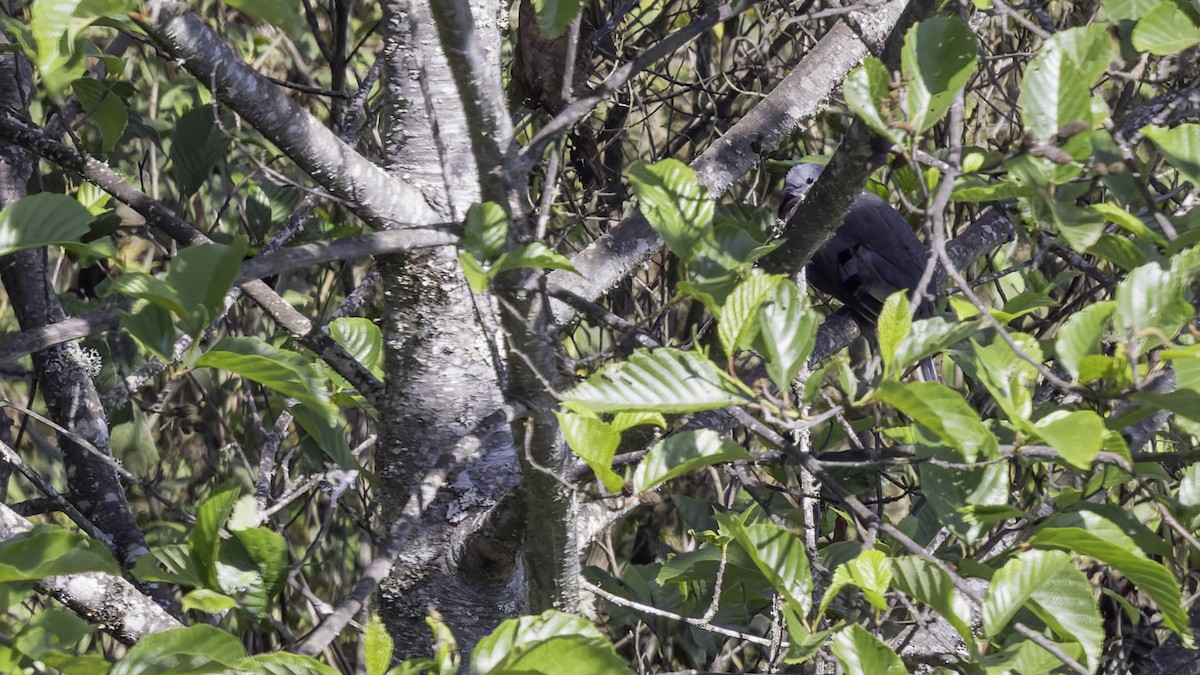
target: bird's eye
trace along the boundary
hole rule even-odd
[[[811,178],[807,180],[807,184],[811,185],[812,184],[815,182],[815,179]]]

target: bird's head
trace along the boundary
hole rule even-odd
[[[779,215],[782,220],[787,221],[821,174],[824,168],[821,164],[806,162],[797,165],[790,169],[785,178],[783,193],[784,197],[779,210]]]

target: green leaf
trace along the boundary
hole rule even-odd
[[[488,271],[489,276],[493,278],[497,274],[503,271],[524,268],[553,269],[561,269],[575,272],[574,267],[565,256],[553,251],[541,242],[532,242],[514,251],[502,254]]]
[[[653,164],[638,161],[630,168],[629,177],[641,211],[653,229],[661,235],[671,251],[686,263],[696,256],[701,240],[712,236],[712,224],[715,202],[700,184],[694,170],[676,159],[665,159]]]
[[[1116,307],[1116,303],[1112,301],[1098,301],[1071,315],[1063,325],[1059,332],[1055,347],[1055,351],[1060,362],[1074,378],[1079,378],[1079,365],[1082,358],[1091,354],[1098,354],[1111,317]]]
[[[363,648],[366,671],[367,675],[386,675],[389,668],[393,654],[394,642],[377,613],[372,613],[370,620],[363,629]]]
[[[747,400],[741,388],[710,362],[691,352],[665,348],[635,351],[626,362],[610,364],[565,394],[564,407],[574,410],[597,413],[630,411],[669,413],[695,412],[742,404]]]
[[[948,321],[940,317],[914,321],[906,337],[897,345],[893,359],[893,370],[901,372],[924,358],[934,355],[979,333],[981,324],[979,321]]]
[[[508,216],[501,206],[493,202],[471,204],[467,214],[462,242],[463,248],[480,262],[491,262],[503,251],[509,226]]]
[[[382,333],[379,327],[369,319],[358,317],[342,317],[328,323],[331,336],[348,354],[379,378],[383,378],[382,366],[383,356]]]
[[[888,604],[884,596],[891,586],[893,574],[885,553],[874,549],[869,549],[861,552],[853,559],[837,567],[830,583],[823,596],[816,616],[823,616],[829,604],[843,588],[850,586],[859,588],[870,604],[880,611],[886,610]]]
[[[1160,4],[1161,0],[1102,0],[1101,4],[1108,18],[1116,22],[1140,19]]]
[[[977,542],[997,521],[1022,515],[1008,504],[1011,483],[1007,466],[1003,464],[987,464],[977,468],[944,467],[931,464],[922,464],[919,469],[921,491],[938,517],[938,522],[957,537],[969,543]],[[961,462],[963,458],[955,451],[942,448],[929,448],[918,444],[919,456],[932,458],[946,462]]]
[[[1095,24],[1090,26],[1063,30],[1046,40],[1031,63],[1021,86],[1020,107],[1026,127],[1041,142],[1052,141],[1061,128],[1072,122],[1085,121],[1090,129],[1092,121],[1092,104],[1091,87],[1105,71],[1114,57],[1114,51],[1105,24]]]
[[[562,36],[578,15],[580,10],[580,0],[531,0],[536,13],[538,27],[546,37],[555,38]]]
[[[818,324],[818,317],[811,309],[807,295],[801,293],[795,283],[786,280],[775,286],[758,313],[759,332],[763,342],[766,359],[766,367],[780,391],[789,391],[791,382],[804,366],[813,348]]]
[[[111,91],[110,87],[103,82],[90,78],[80,78],[72,82],[72,88],[88,113],[90,120],[100,129],[102,140],[102,150],[106,153],[111,152],[122,135],[128,123],[129,117],[128,110],[123,100]]]
[[[221,489],[203,502],[197,511],[195,524],[189,537],[189,551],[193,564],[208,588],[213,589],[221,589],[217,569],[217,561],[221,545],[220,531],[238,498],[239,488],[235,485],[230,485]]]
[[[121,18],[126,10],[133,9],[133,3],[122,0],[35,0],[30,9],[30,28],[37,47],[34,59],[42,78],[42,84],[49,93],[56,96],[65,90],[71,81],[83,76],[86,68],[85,55],[85,43],[80,34],[100,17]]]
[[[923,133],[942,119],[958,92],[962,90],[977,67],[978,44],[973,32],[958,16],[950,15],[928,19],[910,28],[906,35],[901,57],[903,74],[906,78],[907,108],[909,122],[916,133]]]
[[[1089,208],[1116,225],[1139,238],[1161,247],[1167,246],[1169,242],[1161,235],[1153,230],[1138,217],[1117,205],[1107,203],[1091,204]]]
[[[850,110],[876,132],[896,144],[903,143],[905,133],[900,129],[892,126],[891,112],[896,108],[891,89],[892,80],[888,70],[879,59],[873,56],[868,56],[861,65],[850,72],[846,77],[843,89],[845,100]],[[885,115],[884,110],[890,111]]]
[[[894,557],[890,561],[893,573],[893,586],[910,597],[932,608],[950,623],[963,639],[965,644],[974,652],[974,638],[971,632],[971,605],[955,586],[949,575],[940,568],[925,560],[915,556]]]
[[[185,612],[193,610],[210,614],[215,614],[237,606],[237,602],[234,598],[210,589],[200,588],[187,593],[182,597],[181,604],[182,608]]]
[[[238,663],[234,670],[239,673],[253,673],[257,675],[337,675],[338,671],[309,656],[285,652],[257,654],[247,657]]]
[[[610,673],[617,675],[632,672],[597,628],[585,619],[555,610],[549,610],[537,616],[525,616],[505,621],[488,636],[479,641],[473,652],[468,671],[473,675],[508,673]]]
[[[299,11],[299,6],[295,3],[288,0],[224,0],[225,4],[237,9],[258,22],[277,27],[283,30],[290,38],[297,40],[303,37],[300,33],[305,29],[305,22]]]
[[[624,485],[624,479],[612,470],[612,461],[620,442],[620,431],[596,417],[556,411],[557,416],[567,444],[575,454],[585,461],[608,490],[615,493],[620,493]]]
[[[1045,416],[1032,425],[1032,430],[1046,442],[1057,450],[1062,459],[1076,469],[1085,470],[1089,468],[1096,454],[1101,448],[1103,435],[1105,430],[1104,423],[1095,412],[1088,410],[1073,411],[1057,410]]]
[[[666,481],[698,468],[731,461],[748,461],[753,458],[742,446],[712,430],[702,429],[678,432],[655,444],[639,464],[633,475],[633,488],[636,495],[645,492]]]
[[[273,346],[258,338],[248,337],[224,338],[198,358],[195,365],[199,367],[210,367],[224,370],[266,386],[284,396],[292,398],[319,410],[331,406],[325,381],[309,359],[302,354]]]
[[[286,540],[275,531],[261,527],[243,529],[232,529],[232,533],[253,563],[261,579],[264,592],[262,600],[264,605],[278,597],[283,589],[289,568],[289,560]],[[258,616],[267,616],[264,612]]]
[[[1136,357],[1152,346],[1162,344],[1162,338],[1171,340],[1192,317],[1194,312],[1184,293],[1188,280],[1161,267],[1154,262],[1133,270],[1117,287],[1115,295],[1116,307],[1113,317],[1114,329],[1119,340],[1133,340],[1131,357]]]
[[[837,633],[833,639],[831,649],[847,675],[907,675],[908,672],[900,658],[890,647],[858,625],[852,624]]]
[[[723,533],[732,537],[750,558],[776,591],[801,612],[806,614],[811,608],[813,584],[809,563],[803,540],[795,534],[766,520],[747,525],[744,517],[731,514],[716,514],[715,517]]]
[[[1030,609],[1061,637],[1078,642],[1083,649],[1090,671],[1098,667],[1103,635],[1102,622],[1090,584],[1065,553],[1055,551],[1027,550],[1019,553],[992,576],[982,612],[985,635],[995,637],[1009,624],[1022,606]]]
[[[0,255],[6,255],[15,251],[36,246],[78,244],[80,239],[89,232],[93,215],[75,199],[62,194],[40,193],[23,197],[0,210]]]
[[[203,105],[194,108],[181,116],[176,123],[169,155],[173,163],[172,174],[181,197],[189,197],[202,187],[217,164],[226,154],[228,136],[216,122],[217,110],[213,105]]]
[[[781,283],[787,280],[785,276],[757,274],[740,283],[726,299],[718,321],[718,336],[726,355],[733,357],[737,350],[748,347],[756,336],[759,326],[756,320],[760,308],[775,288]]]
[[[1187,644],[1193,642],[1187,614],[1183,606],[1179,582],[1171,572],[1161,564],[1149,559],[1128,540],[1104,538],[1084,529],[1075,527],[1042,527],[1028,540],[1030,545],[1045,548],[1062,548],[1096,559],[1118,571],[1135,585],[1137,589],[1151,598],[1162,613],[1165,624]]]
[[[112,285],[113,291],[145,300],[170,312],[181,319],[188,334],[197,337],[214,317],[223,312],[225,296],[238,277],[248,246],[247,240],[239,237],[230,244],[207,244],[186,248],[172,260],[170,269],[162,280],[143,273],[127,273],[118,278]]]
[[[895,375],[896,371],[893,365],[896,361],[896,353],[899,346],[909,335],[912,329],[912,318],[909,308],[909,303],[906,292],[900,291],[889,296],[882,307],[877,326],[880,354],[885,367],[885,373]]]
[[[318,444],[322,451],[342,469],[356,471],[361,468],[349,447],[346,434],[342,428],[343,422],[340,411],[332,404],[314,405],[301,403],[292,407],[291,411],[297,424]]]
[[[0,542],[0,582],[35,581],[48,577],[88,572],[102,572],[119,576],[121,571],[110,551],[102,544],[81,534],[54,525],[37,525],[32,529]]]
[[[1190,10],[1183,4],[1166,0],[1159,3],[1138,22],[1132,33],[1132,44],[1136,49],[1160,56],[1175,54],[1200,44],[1200,29],[1197,25],[1195,10]]]
[[[225,672],[234,669],[246,655],[240,640],[230,633],[210,625],[196,625],[190,627],[173,629],[145,636],[126,652],[125,656],[113,666],[110,675],[147,675],[165,673],[173,675],[187,675]]]
[[[1200,124],[1186,123],[1169,129],[1152,125],[1143,128],[1142,133],[1151,140],[1170,165],[1176,169],[1195,186],[1200,186]]]
[[[923,382],[903,384],[886,380],[879,386],[878,395],[881,401],[899,410],[933,433],[945,444],[960,451],[965,462],[973,462],[978,458],[991,459],[998,455],[999,448],[995,437],[982,423],[977,414],[957,392],[937,382]]]

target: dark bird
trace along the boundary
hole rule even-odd
[[[927,264],[928,252],[916,237],[906,219],[886,202],[871,192],[863,191],[856,199],[845,216],[842,224],[814,255],[807,267],[807,279],[814,287],[838,300],[853,313],[860,324],[866,327],[875,326],[886,297],[900,290],[911,291],[917,287]],[[823,166],[813,163],[803,163],[792,168],[785,177],[784,198],[778,214],[786,222],[791,217],[823,170]],[[931,362],[923,361],[920,368],[925,379],[931,381],[936,377]],[[932,316],[932,305],[926,299],[918,308],[917,317]]]

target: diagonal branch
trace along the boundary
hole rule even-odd
[[[236,112],[318,183],[370,225],[380,229],[435,222],[435,214],[417,190],[394,177],[361,155],[275,85],[247,65],[238,53],[183,3],[165,0],[147,2],[148,15],[135,15],[145,30],[203,84],[211,88],[216,97]]]

